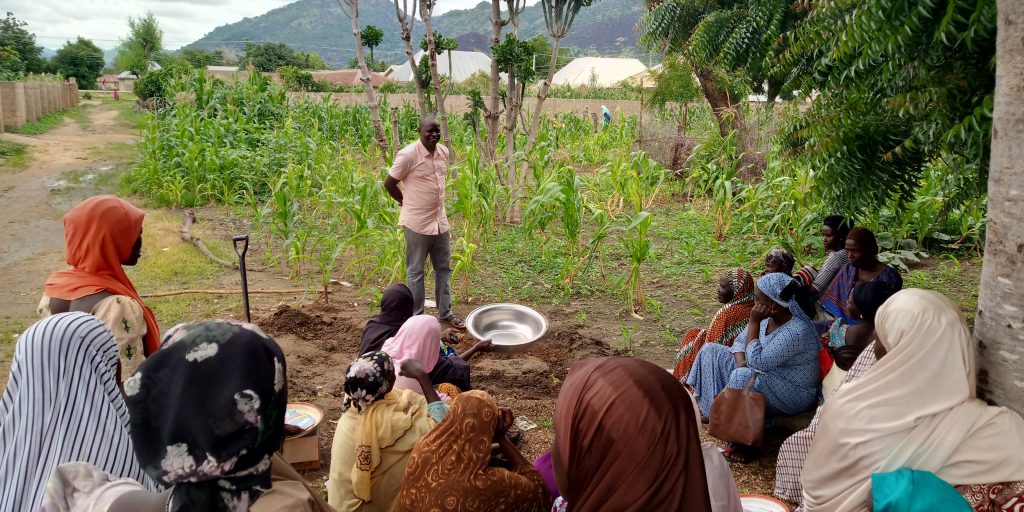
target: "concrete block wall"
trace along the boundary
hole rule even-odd
[[[38,84],[33,82],[26,82],[24,85],[25,98],[26,116],[26,122],[34,122],[40,117],[37,105],[38,103]]]
[[[76,82],[72,82],[69,86],[71,91],[72,105],[74,107],[78,107],[80,99],[79,94],[79,87]]]
[[[26,122],[26,107],[24,83],[18,82],[0,82],[0,106],[3,112],[3,121],[4,125],[7,130],[16,130],[21,128]]]

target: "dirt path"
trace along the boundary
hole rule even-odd
[[[28,145],[29,167],[22,172],[6,172],[0,168],[0,252],[0,316],[21,317],[32,314],[42,284],[39,278],[63,266],[63,231],[61,217],[66,210],[89,192],[89,187],[67,188],[62,177],[74,172],[80,180],[90,181],[121,163],[99,148],[136,141],[139,133],[115,121],[119,111],[111,109],[85,108],[84,112],[90,122],[82,123],[65,118],[61,127],[40,136],[0,135],[0,139]]]

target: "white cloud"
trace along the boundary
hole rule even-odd
[[[148,9],[154,13],[165,33],[165,48],[174,49],[195,41],[219,26],[236,22],[244,18],[258,16],[268,11],[292,3],[288,0],[82,0],[75,2],[55,0],[35,0],[23,3],[12,10],[17,18],[28,23],[26,29],[36,34],[38,45],[57,50],[66,41],[81,36],[92,40],[101,48],[109,49],[118,45],[118,40],[127,34],[127,17],[143,15]],[[445,0],[436,7],[437,14],[457,9],[470,9],[482,0]],[[537,0],[527,0],[531,4]]]

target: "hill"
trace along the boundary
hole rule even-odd
[[[319,53],[332,67],[343,67],[355,54],[350,21],[339,9],[335,0],[301,0],[270,11],[262,15],[219,27],[187,47],[212,50],[223,46],[241,50],[247,42],[282,42],[305,52]],[[637,55],[635,25],[645,9],[641,0],[602,0],[580,12],[571,32],[562,43],[573,54],[604,55]],[[446,36],[457,38],[462,50],[486,51],[490,43],[490,3],[483,2],[471,9],[451,11],[433,18],[435,29]],[[394,4],[388,0],[361,0],[360,5],[360,22],[362,26],[375,25],[385,30],[384,42],[374,52],[377,58],[393,63],[404,60],[404,46],[399,38],[400,28],[396,18]],[[547,33],[539,3],[525,9],[521,16],[521,36],[526,37]],[[421,22],[417,20],[414,37],[417,44],[423,32]]]

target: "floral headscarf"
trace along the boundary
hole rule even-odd
[[[162,348],[147,359],[124,385],[131,421],[131,435],[138,459],[148,474],[172,490],[167,510],[173,512],[200,510],[222,512],[245,512],[271,485],[271,457],[283,440],[287,393],[285,357],[277,344],[254,325],[227,321],[208,321],[177,326],[167,333]]]
[[[765,257],[765,265],[773,265],[779,268],[785,269],[783,272],[787,274],[792,274],[796,260],[794,255],[788,250],[780,248],[777,248],[770,251]]]
[[[376,351],[364,354],[351,363],[345,373],[344,385],[345,397],[342,407],[343,412],[354,406],[357,412],[363,411],[376,401],[384,398],[393,387],[396,378],[395,369],[390,356],[386,352]]]

